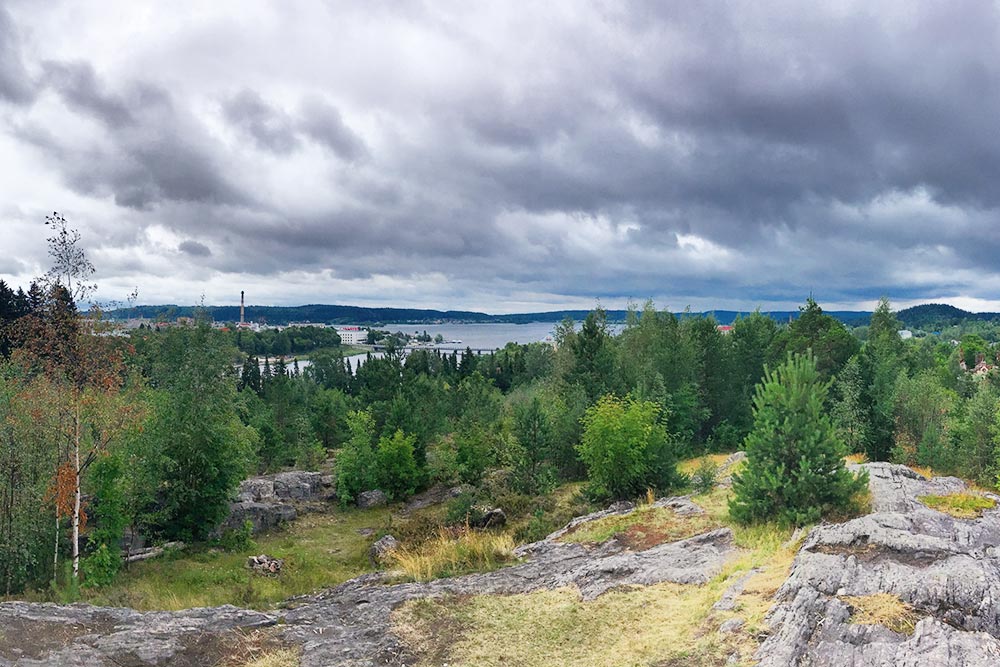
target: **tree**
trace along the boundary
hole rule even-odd
[[[730,513],[736,520],[745,523],[775,519],[783,523],[802,525],[816,521],[827,511],[849,507],[855,494],[864,489],[867,482],[866,475],[855,477],[844,465],[845,450],[824,407],[829,382],[823,379],[812,355],[790,355],[784,364],[766,373],[754,396],[754,424],[744,443],[747,459],[744,469],[733,476],[734,497],[730,501]]]
[[[664,491],[677,486],[681,479],[676,470],[676,456],[666,429],[659,420],[661,407],[650,401],[641,401],[628,397],[622,399],[610,394],[603,397],[585,413],[583,418],[584,430],[581,442],[577,449],[586,467],[592,494],[601,498],[623,499],[637,496],[649,488]]]
[[[810,351],[815,359],[817,368],[824,378],[832,378],[860,348],[859,343],[841,322],[823,312],[821,307],[810,296],[804,307],[800,307],[799,317],[775,338],[772,359],[779,362],[789,353],[805,354]]]
[[[347,425],[351,435],[347,443],[339,452],[336,459],[337,487],[337,494],[342,504],[346,505],[353,501],[360,493],[376,488],[378,482],[376,453],[373,443],[376,431],[374,419],[369,411],[353,411],[347,415]]]
[[[417,487],[419,479],[419,471],[414,456],[414,448],[415,436],[407,435],[401,430],[396,430],[392,436],[383,436],[379,441],[376,454],[378,485],[389,497],[395,500],[401,500],[413,494]]]
[[[256,446],[257,433],[240,421],[237,409],[236,373],[232,363],[235,351],[220,334],[203,322],[190,329],[171,329],[160,336],[154,379],[163,394],[151,428],[151,437],[157,438],[166,461],[161,491],[164,508],[159,527],[165,535],[186,539],[204,539],[225,518],[231,497],[248,470],[252,453]]]

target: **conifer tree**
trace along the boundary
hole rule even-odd
[[[730,502],[731,516],[743,523],[774,519],[784,523],[802,525],[818,520],[826,511],[849,507],[854,495],[866,487],[867,475],[856,477],[844,465],[845,448],[824,408],[829,382],[822,379],[812,355],[790,355],[783,365],[766,373],[754,396],[754,426],[745,441],[747,460],[745,468],[733,477],[734,498]]]

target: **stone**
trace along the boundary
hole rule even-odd
[[[357,507],[364,509],[378,507],[386,505],[388,501],[386,494],[380,490],[376,489],[360,493],[357,499]]]
[[[273,475],[274,495],[278,498],[284,500],[295,500],[304,501],[318,498],[323,485],[321,480],[322,474],[317,472],[297,471],[288,471]]]
[[[276,576],[280,574],[285,560],[272,557],[265,554],[248,557],[247,563],[247,567],[256,573],[268,576]]]
[[[722,623],[719,628],[718,632],[721,634],[730,634],[738,632],[745,624],[744,619],[737,617],[733,617]]]
[[[226,648],[239,640],[242,632],[276,625],[278,619],[272,615],[230,606],[192,609],[175,612],[139,612],[129,609],[83,605],[62,605],[16,602],[4,602],[0,606],[0,663],[4,667],[78,666],[97,667],[182,665],[193,667],[219,664],[228,657]]]
[[[241,529],[245,521],[249,520],[252,524],[254,534],[272,529],[296,518],[298,513],[295,507],[289,504],[279,503],[245,502],[239,502],[230,504],[230,513],[218,532],[220,533],[226,530],[237,530]]]
[[[373,543],[368,551],[368,556],[370,561],[375,567],[384,564],[390,553],[398,548],[400,544],[396,538],[391,535],[385,535]]]
[[[240,483],[237,495],[237,502],[265,502],[271,500],[275,497],[275,492],[274,483],[272,479],[264,477],[249,478]]]
[[[507,520],[506,514],[501,508],[491,507],[480,507],[476,513],[477,517],[475,520],[470,520],[469,525],[474,528],[484,529],[494,527],[501,527],[505,525]]]

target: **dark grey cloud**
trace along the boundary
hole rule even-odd
[[[5,8],[0,5],[0,100],[6,101],[18,104],[26,104],[34,98],[34,85],[27,72],[20,51],[20,40],[17,28]]]
[[[367,152],[364,142],[345,123],[340,113],[335,107],[316,97],[310,97],[302,102],[300,126],[303,132],[316,141],[322,144],[339,156],[347,160],[354,160],[365,156]]]
[[[256,142],[259,147],[278,154],[287,154],[295,150],[299,145],[290,117],[282,111],[266,103],[258,93],[244,89],[223,103],[224,114],[228,121],[240,129]]]
[[[458,2],[408,7],[329,5],[288,10],[249,3],[259,20],[240,24],[223,7],[212,17],[136,47],[134,64],[100,49],[52,50],[22,28],[49,15],[27,3],[0,17],[0,97],[17,102],[4,133],[37,153],[64,187],[126,220],[135,233],[109,240],[107,246],[151,254],[148,261],[117,266],[161,271],[179,249],[223,282],[226,276],[252,274],[266,280],[295,273],[367,286],[454,285],[449,305],[480,305],[520,291],[553,301],[656,296],[755,303],[799,301],[812,290],[821,299],[854,304],[886,294],[904,299],[953,295],[992,299],[1000,288],[1000,135],[994,130],[1000,107],[1000,8],[982,2],[850,2],[833,5],[744,2],[663,3],[638,1],[485,7]],[[181,9],[157,9],[168,24]],[[63,107],[54,124],[53,98]]]
[[[185,240],[179,244],[178,249],[179,250],[184,253],[196,257],[208,257],[212,255],[211,249],[207,246],[199,242],[191,240]]]

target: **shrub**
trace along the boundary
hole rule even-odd
[[[414,493],[418,484],[419,472],[415,459],[414,452],[415,436],[405,434],[400,430],[396,430],[392,437],[383,436],[379,441],[376,456],[378,471],[378,487],[394,500],[400,500]]]
[[[784,523],[803,525],[817,520],[826,512],[849,507],[855,495],[866,489],[867,475],[856,477],[844,466],[845,448],[824,408],[829,382],[823,380],[811,355],[790,355],[787,361],[776,369],[767,371],[763,380],[757,387],[753,401],[755,424],[745,440],[746,464],[742,471],[733,475],[734,498],[730,502],[730,513],[738,522],[745,523],[775,519]]]
[[[690,477],[692,485],[695,491],[700,494],[712,492],[718,479],[719,467],[710,457],[706,456],[701,459],[697,467]]]
[[[375,432],[375,422],[369,411],[354,411],[347,415],[348,428],[351,434],[350,438],[338,454],[336,459],[337,481],[337,494],[342,504],[349,504],[361,492],[375,488],[377,482],[376,471],[376,453],[372,443]]]
[[[639,401],[629,397],[623,399],[608,394],[587,410],[583,418],[584,431],[582,441],[576,448],[587,469],[591,492],[595,497],[622,499],[637,496],[649,488],[665,491],[677,485],[681,479],[676,470],[676,458],[674,449],[665,427],[660,422],[660,406],[650,401]]]
[[[224,531],[218,541],[219,547],[225,551],[230,552],[247,552],[255,549],[255,543],[253,539],[253,523],[249,520],[245,520],[241,527],[234,529],[228,529]]]

